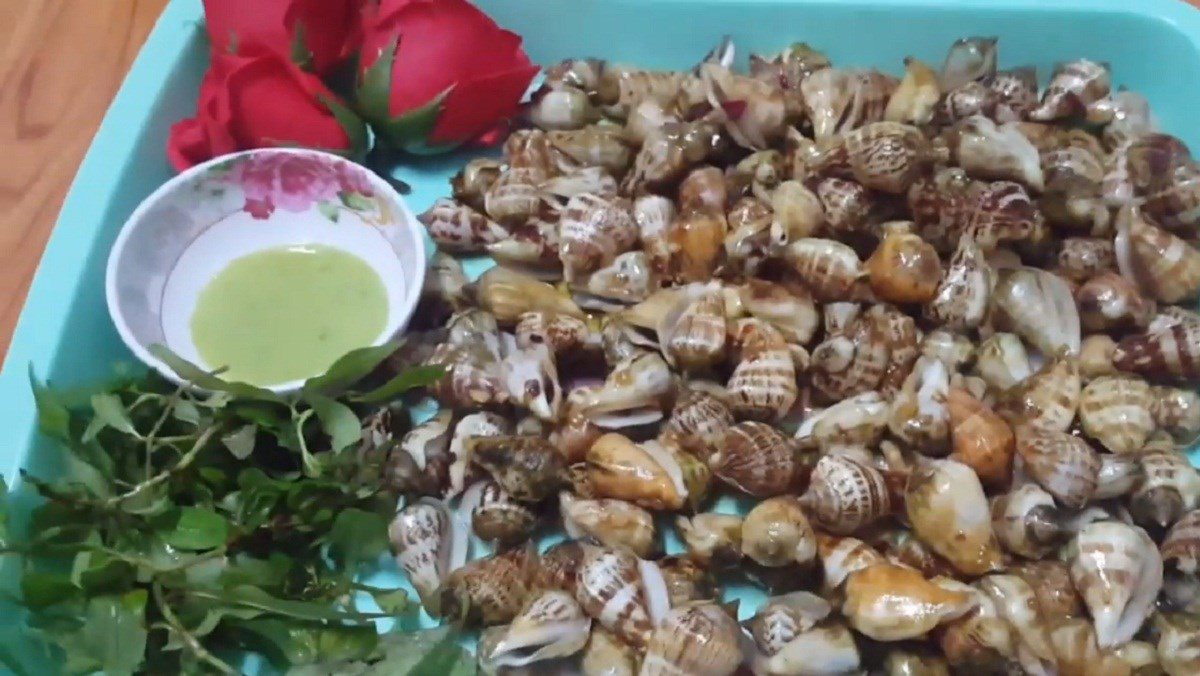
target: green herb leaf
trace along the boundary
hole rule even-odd
[[[0,547],[6,548],[10,546],[9,533],[9,519],[8,500],[9,498],[7,485],[2,476],[0,476]]]
[[[51,645],[47,643],[44,637],[33,632],[5,632],[0,638],[0,665],[18,676],[39,676],[53,672],[54,666]]]
[[[61,475],[61,481],[68,485],[78,485],[87,489],[93,496],[103,498],[111,497],[113,493],[111,482],[101,471],[72,452],[68,450],[63,452],[63,471]]]
[[[57,573],[53,573],[30,570],[25,572],[21,578],[21,592],[23,600],[28,607],[35,609],[43,608],[57,604],[78,596],[81,590],[74,584],[68,576]]]
[[[244,460],[250,456],[253,452],[258,431],[258,426],[254,424],[249,424],[243,426],[235,431],[222,437],[222,442],[232,455],[239,460]]]
[[[309,392],[304,395],[305,400],[313,407],[324,431],[330,438],[331,450],[336,453],[358,442],[361,438],[361,423],[354,411],[344,404],[315,392]]]
[[[401,591],[354,585],[355,566],[377,560],[387,549],[386,525],[395,504],[384,495],[378,476],[349,451],[361,438],[360,422],[349,389],[374,371],[396,348],[395,344],[349,354],[299,395],[280,396],[252,385],[229,383],[158,347],[157,356],[206,393],[183,390],[154,373],[77,391],[69,401],[31,378],[42,428],[62,444],[54,482],[23,474],[28,485],[47,500],[33,509],[26,541],[6,542],[5,511],[11,504],[0,482],[0,545],[20,549],[21,595],[28,623],[56,664],[68,673],[195,673],[224,668],[220,660],[238,647],[261,646],[287,663],[347,664],[373,671],[386,652],[378,648],[374,619],[394,617],[417,606]],[[374,396],[394,397],[432,375],[420,371],[396,377]],[[352,604],[369,592],[383,612],[359,612]],[[0,643],[0,669],[26,663]],[[429,649],[406,658],[405,674]],[[154,603],[146,610],[149,589],[155,589]]]
[[[180,400],[174,406],[172,413],[177,420],[194,425],[199,425],[201,420],[201,415],[199,409],[193,402],[185,400]]]
[[[68,671],[83,671],[92,665],[108,676],[117,676],[134,673],[143,664],[148,634],[144,622],[144,615],[147,593],[143,588],[118,596],[101,596],[90,599],[86,608],[83,625],[76,634],[65,637],[62,643],[68,659],[66,667]]]
[[[231,494],[229,507],[234,513],[237,520],[247,529],[251,530],[259,528],[271,518],[276,506],[284,496],[284,491],[272,485],[248,487],[235,494]]]
[[[152,487],[145,488],[132,495],[121,500],[118,505],[123,512],[146,517],[158,516],[167,512],[175,507],[170,497],[167,483],[161,483]]]
[[[80,441],[85,444],[93,442],[98,434],[105,429],[106,424],[100,417],[93,417],[89,422],[82,435]]]
[[[67,409],[53,391],[44,386],[37,380],[30,364],[29,377],[38,414],[39,428],[42,433],[57,440],[68,444],[73,441],[70,430],[70,415]]]
[[[198,624],[190,630],[193,636],[199,637],[208,636],[224,620],[228,617],[243,619],[253,619],[262,616],[262,611],[221,607],[208,610]],[[184,615],[184,611],[180,611],[180,615]]]
[[[118,560],[128,563],[136,568],[139,582],[144,582],[151,577],[162,574],[172,574],[187,570],[199,562],[209,560],[209,553],[195,554],[180,551],[163,540],[137,530],[132,536],[125,536],[128,541],[125,549],[102,548],[104,553]]]
[[[228,559],[223,556],[213,555],[209,552],[198,556],[188,564],[184,571],[184,580],[181,584],[197,586],[213,586],[218,584],[223,574],[230,564]],[[208,558],[201,559],[207,555]]]
[[[232,605],[259,610],[300,620],[317,621],[365,623],[371,619],[382,615],[354,611],[340,610],[327,601],[299,601],[280,599],[272,596],[257,586],[242,585],[219,591],[200,589],[190,589],[189,593],[198,598],[205,598]]]
[[[389,342],[382,345],[358,349],[350,352],[333,363],[325,374],[311,378],[304,384],[303,392],[335,396],[371,373],[388,357],[399,349],[400,343]]]
[[[387,523],[380,514],[350,507],[340,512],[335,519],[329,535],[330,553],[339,564],[351,570],[356,565],[363,562],[373,562],[388,550],[389,544],[387,529]]]
[[[435,629],[418,631],[409,633],[393,631],[381,637],[380,646],[385,649],[386,659],[375,665],[374,674],[404,674],[411,676],[437,673],[458,676],[476,673],[473,658],[457,643],[462,636],[447,626]]]
[[[413,609],[414,605],[406,590],[398,588],[393,590],[383,590],[372,593],[372,598],[382,611],[394,615],[400,615]]]
[[[420,660],[407,672],[409,676],[421,676],[427,674],[443,674],[474,673],[475,669],[470,655],[460,646],[458,641],[459,637],[452,632],[447,632],[439,641],[430,648]]]
[[[92,396],[91,403],[97,420],[102,421],[106,426],[111,427],[123,433],[133,436],[139,436],[121,400],[117,395],[109,393],[99,393]]]
[[[251,620],[229,620],[228,626],[238,631],[246,643],[264,653],[273,662],[279,665],[308,665],[320,662],[344,662],[366,659],[375,651],[379,638],[374,626],[352,627],[328,627],[298,624],[273,618],[258,618]]]
[[[90,510],[70,504],[65,500],[46,502],[36,507],[30,515],[29,526],[30,536],[37,542],[58,545],[80,545],[88,541],[100,525],[89,520]],[[36,488],[39,494],[45,494],[45,487],[36,478],[26,475],[25,480]]]
[[[99,597],[88,604],[88,622],[86,626],[90,628],[106,675],[132,673],[143,663],[147,637],[147,631],[144,625],[144,614],[147,597],[146,590],[134,590],[120,597]]]
[[[256,424],[263,431],[275,433],[291,428],[292,423],[290,412],[285,408],[266,402],[238,400],[227,407],[231,414],[235,415],[240,422]]]
[[[166,543],[179,549],[192,550],[202,550],[215,548],[224,545],[229,535],[229,525],[225,518],[210,509],[198,507],[185,507],[180,510],[179,518],[172,529],[163,533],[162,538]]]
[[[101,551],[84,551],[78,553],[73,561],[70,579],[71,583],[88,593],[95,593],[117,591],[127,587],[134,579],[135,570],[132,565]]]
[[[197,404],[215,410],[225,408],[233,401],[234,396],[227,392],[217,391],[209,393],[205,398],[196,401]]]
[[[247,399],[283,403],[282,397],[268,390],[244,383],[233,383],[227,382],[177,355],[163,345],[156,344],[149,347],[149,352],[169,367],[181,378],[203,389],[224,392]]]
[[[377,389],[358,395],[351,395],[350,399],[357,402],[368,403],[383,403],[393,401],[409,390],[421,387],[426,387],[438,381],[445,373],[445,369],[440,366],[426,366],[414,367],[399,374]]]
[[[434,673],[440,676],[471,676],[477,673],[473,657],[459,645],[461,636],[447,627],[411,632],[395,630],[379,636],[376,654],[371,660],[349,661],[327,661],[310,666],[290,670],[287,676],[426,676]]]
[[[266,559],[243,557],[232,559],[220,573],[220,585],[224,588],[243,586],[259,587],[264,589],[271,588],[282,584],[293,567],[293,559],[287,555],[277,552],[272,554]]]
[[[114,459],[115,448],[107,448],[94,441],[73,444],[69,446],[69,450],[82,460],[96,469],[107,479],[117,475],[116,463]]]

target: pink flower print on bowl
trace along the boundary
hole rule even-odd
[[[368,170],[359,166],[346,163],[337,166],[339,184],[343,194],[354,194],[369,198],[375,195],[371,182],[371,176]]]
[[[300,155],[284,152],[264,152],[241,157],[222,179],[241,188],[244,192],[245,202],[243,209],[257,219],[267,219],[278,209],[299,214],[315,206],[335,220],[337,209],[363,202],[363,198],[374,196],[367,170],[354,165],[336,164],[324,157],[313,155]]]

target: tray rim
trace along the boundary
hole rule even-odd
[[[186,53],[182,47],[191,38],[203,16],[200,0],[170,0],[157,20],[107,110],[67,192],[44,251],[35,272],[0,373],[0,419],[8,433],[7,444],[0,451],[0,470],[11,491],[19,481],[19,469],[25,465],[37,433],[35,404],[27,375],[32,372],[44,378],[58,357],[57,348],[68,327],[70,305],[62,300],[73,298],[86,281],[84,273],[86,259],[106,226],[104,216],[112,202],[125,169],[134,160],[136,144],[130,143],[128,129],[142,129],[153,114],[153,106],[147,104],[145,93],[160,91]]]
[[[114,198],[122,172],[133,161],[136,145],[129,143],[128,129],[144,127],[154,110],[146,104],[145,92],[159,92],[186,53],[181,47],[193,36],[204,16],[200,0],[170,0],[158,19],[106,113],[68,191],[32,281],[0,373],[0,421],[8,432],[8,442],[0,452],[0,472],[13,488],[37,434],[35,406],[27,375],[30,369],[37,374],[47,374],[59,356],[56,347],[62,342],[69,317],[69,305],[61,300],[74,297],[85,281],[84,263],[106,225],[103,216]],[[768,0],[774,2],[884,10],[914,7],[959,11],[988,10],[1035,13],[1054,11],[1074,11],[1091,14],[1114,14],[1158,22],[1189,40],[1200,60],[1200,11],[1183,0],[1142,0],[1134,4],[1124,0],[959,0],[951,4],[944,0]],[[683,4],[695,0],[613,0],[614,4]],[[742,4],[763,0],[705,0],[717,3]]]

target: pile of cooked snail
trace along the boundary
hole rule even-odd
[[[1180,140],[1159,131],[1143,97],[1111,88],[1108,67],[1085,59],[1059,66],[1041,93],[1033,69],[998,70],[994,38],[956,41],[940,70],[910,58],[900,80],[877,70],[840,68],[802,43],[736,73],[727,41],[692,71],[661,73],[580,58],[552,67],[500,159],[472,159],[421,220],[437,245],[410,357],[447,369],[432,391],[441,413],[401,435],[385,409],[369,421],[363,444],[389,448],[388,481],[403,498],[391,530],[396,557],[431,616],[482,628],[477,659],[487,673],[754,674],[1200,674],[1200,478],[1185,452],[1200,430],[1200,316],[1186,308],[1200,295],[1200,167]],[[748,583],[769,594],[759,608],[733,608],[727,589]],[[490,255],[498,264],[469,284],[455,255]]]

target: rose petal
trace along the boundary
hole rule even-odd
[[[233,152],[239,149],[238,143],[230,130],[231,115],[226,79],[236,63],[241,63],[241,59],[233,56],[221,57],[214,56],[210,68],[201,85],[197,110],[197,116],[205,130],[213,157]]]
[[[448,96],[430,137],[432,145],[461,143],[473,139],[486,131],[498,121],[512,116],[517,110],[519,102],[538,70],[537,66],[524,66],[505,72],[457,83]]]
[[[356,0],[204,0],[206,20],[214,54],[229,54],[235,47],[238,54],[245,54],[247,45],[261,45],[286,58],[291,58],[298,28],[303,31],[304,45],[311,54],[314,73],[328,74],[357,48],[362,1]]]
[[[169,161],[176,170],[181,172],[195,165],[211,159],[214,155],[203,125],[197,118],[190,118],[180,121],[171,127],[166,150]]]
[[[199,90],[196,116],[181,121],[172,127],[167,144],[168,157],[174,167],[179,171],[217,156],[236,151],[238,147],[228,130],[229,118],[228,106],[225,100],[225,78],[230,69],[230,61],[238,58],[225,55],[215,55],[209,69],[206,73]]]
[[[389,111],[394,117],[425,105],[451,85],[532,65],[520,48],[521,37],[502,29],[489,17],[464,0],[396,0],[382,3],[378,11],[367,18],[364,28],[362,67],[364,71],[374,65],[382,52],[399,36],[399,43],[393,68]]]
[[[355,0],[293,0],[286,9],[282,21],[290,35],[295,35],[298,27],[302,32],[305,47],[312,53],[314,72],[322,74],[330,72],[356,49],[359,36],[358,28],[362,3]]]
[[[205,18],[214,53],[229,53],[231,45],[240,47],[253,41],[270,46],[274,49],[287,49],[286,54],[290,51],[290,35],[284,23],[285,12],[289,9],[290,3],[277,1],[217,0],[204,0]]]
[[[433,4],[437,0],[379,0],[379,14],[390,14],[403,8],[408,5],[419,4]]]
[[[331,150],[347,150],[350,146],[350,139],[329,110],[317,99],[317,95],[334,97],[317,78],[301,71],[282,58],[262,56],[248,60],[230,74],[226,82],[228,94],[231,133],[241,148],[292,145]]]

